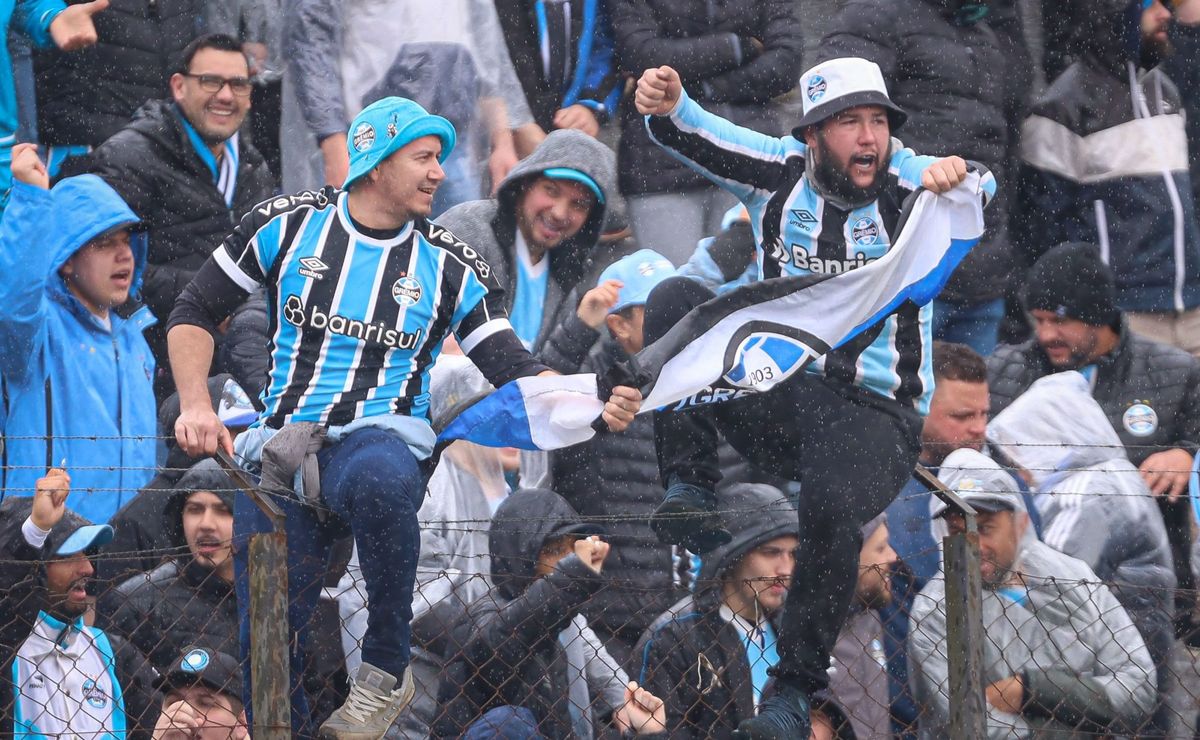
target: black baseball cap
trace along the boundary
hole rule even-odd
[[[226,653],[205,647],[192,645],[185,648],[180,657],[164,670],[157,684],[157,688],[165,694],[172,689],[185,689],[198,685],[202,685],[242,702],[243,678],[242,668],[236,659]]]

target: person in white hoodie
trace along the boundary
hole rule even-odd
[[[1168,653],[1173,643],[1173,592],[1177,585],[1168,538],[1158,507],[1139,471],[1127,458],[1124,445],[1091,392],[1088,380],[1077,371],[1068,371],[1041,378],[990,422],[987,435],[991,447],[1020,468],[1033,490],[1035,504],[1043,517],[1043,542],[1058,550],[1086,562],[1111,589],[1135,622],[1157,667],[1160,687],[1165,688]],[[1165,731],[1168,718],[1160,710],[1155,722]]]

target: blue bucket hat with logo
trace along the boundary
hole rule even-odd
[[[377,166],[383,160],[402,147],[423,136],[433,135],[438,137],[443,145],[438,161],[443,163],[455,147],[456,135],[453,125],[446,118],[428,113],[421,105],[409,99],[393,96],[381,99],[364,108],[354,119],[347,134],[347,145],[350,161],[348,174],[342,188],[346,189]]]

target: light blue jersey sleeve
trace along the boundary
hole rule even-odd
[[[786,174],[786,160],[792,156],[803,156],[807,148],[793,137],[774,137],[735,124],[705,110],[684,92],[679,102],[670,114],[663,116],[646,116],[646,125],[652,139],[671,154],[737,197],[745,203],[772,194]]]

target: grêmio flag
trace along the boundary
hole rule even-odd
[[[637,354],[623,370],[626,377],[636,379],[644,398],[642,412],[663,408],[699,392],[718,381],[748,392],[765,392],[880,321],[907,300],[921,306],[932,301],[966,254],[977,244],[984,230],[981,175],[971,172],[961,185],[942,195],[920,190],[908,204],[899,238],[881,259],[843,273],[777,277],[742,286],[696,307],[660,339]],[[522,378],[509,383],[462,413],[441,434],[438,441],[464,439],[484,445],[548,451],[579,443],[594,435],[593,423],[603,410],[600,387],[609,385],[592,374]]]

